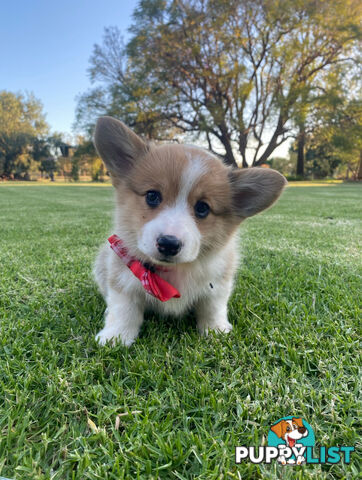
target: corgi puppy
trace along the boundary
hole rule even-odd
[[[119,249],[104,245],[100,250],[94,268],[95,279],[107,303],[104,328],[95,336],[100,344],[119,340],[126,346],[131,345],[138,335],[146,310],[168,315],[181,315],[193,308],[196,314],[198,331],[205,334],[211,330],[229,332],[232,328],[227,315],[227,303],[233,288],[233,279],[238,263],[237,233],[240,223],[245,219],[260,212],[273,204],[281,193],[286,183],[285,178],[277,171],[262,168],[236,169],[224,165],[220,159],[199,147],[176,144],[155,145],[144,141],[121,122],[110,117],[101,117],[97,122],[94,138],[96,148],[110,174],[116,197],[114,232]],[[156,280],[165,284],[172,297],[166,301],[155,293],[146,288]]]

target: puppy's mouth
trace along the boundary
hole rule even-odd
[[[289,447],[292,447],[290,448],[294,447],[295,443],[296,443],[296,439],[294,439],[288,436],[287,439]]]
[[[163,263],[169,264],[176,263],[177,263],[177,262],[167,258],[168,257],[161,259],[160,262]]]
[[[162,266],[163,265],[171,266],[179,263],[176,258],[172,257],[172,258],[167,257],[155,258],[151,257],[152,262],[157,266],[158,265]]]
[[[150,257],[151,262],[155,265],[170,267],[174,266],[175,267],[181,265],[192,264],[198,257],[193,258],[189,259],[182,259],[184,258],[178,256],[174,257],[173,256],[167,257],[152,257],[154,256]]]

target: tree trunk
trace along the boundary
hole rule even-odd
[[[224,147],[226,152],[224,156],[224,160],[226,164],[237,168],[238,166],[235,159],[232,149],[231,145],[230,138],[227,132],[226,127],[222,126],[218,128],[221,130],[221,134],[219,138]]]
[[[239,151],[242,157],[242,168],[248,168],[249,166],[246,160],[246,155],[247,137],[248,139],[247,134],[243,133],[240,133],[239,136]]]
[[[11,168],[10,163],[11,165],[11,160],[9,155],[5,155],[5,157],[3,169],[5,178],[9,178],[11,173]]]
[[[230,166],[235,167],[237,168],[238,166],[235,159],[233,154],[232,151],[227,151],[227,153],[223,156],[224,162],[225,164]]]
[[[275,150],[278,145],[278,137],[283,133],[283,129],[285,122],[280,114],[279,117],[277,125],[272,137],[267,147],[261,156],[258,160],[254,161],[252,166],[255,167],[261,165],[266,162],[266,161],[274,150]]]
[[[360,157],[358,171],[357,176],[357,180],[362,180],[362,150],[360,150]]]
[[[304,126],[299,128],[300,129],[297,141],[297,160],[296,175],[302,177],[304,177],[304,155],[305,139],[305,135]]]

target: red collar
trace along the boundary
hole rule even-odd
[[[152,268],[133,257],[129,253],[127,248],[123,244],[122,240],[116,235],[112,235],[108,239],[110,246],[137,278],[141,281],[142,285],[146,292],[163,302],[164,302],[174,297],[179,299],[181,295],[178,290],[154,272]],[[158,270],[163,271],[168,271],[161,267],[157,267]]]

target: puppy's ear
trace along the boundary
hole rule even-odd
[[[282,438],[283,433],[285,426],[286,423],[285,420],[282,420],[276,424],[272,426],[271,425],[271,430],[279,437],[277,438]]]
[[[94,136],[94,141],[96,149],[103,160],[114,181],[124,176],[131,168],[133,164],[138,158],[146,153],[148,148],[145,142],[133,132],[123,123],[111,117],[105,116],[99,118],[96,125]]]
[[[299,427],[303,427],[304,425],[303,426],[303,421],[301,417],[293,417],[292,420],[292,422],[295,422],[298,426]]]
[[[278,172],[274,170],[266,168],[244,168],[230,170],[229,177],[232,193],[233,210],[235,215],[239,217],[244,218],[254,215],[271,206],[277,199],[280,195],[287,182],[285,178]]]

